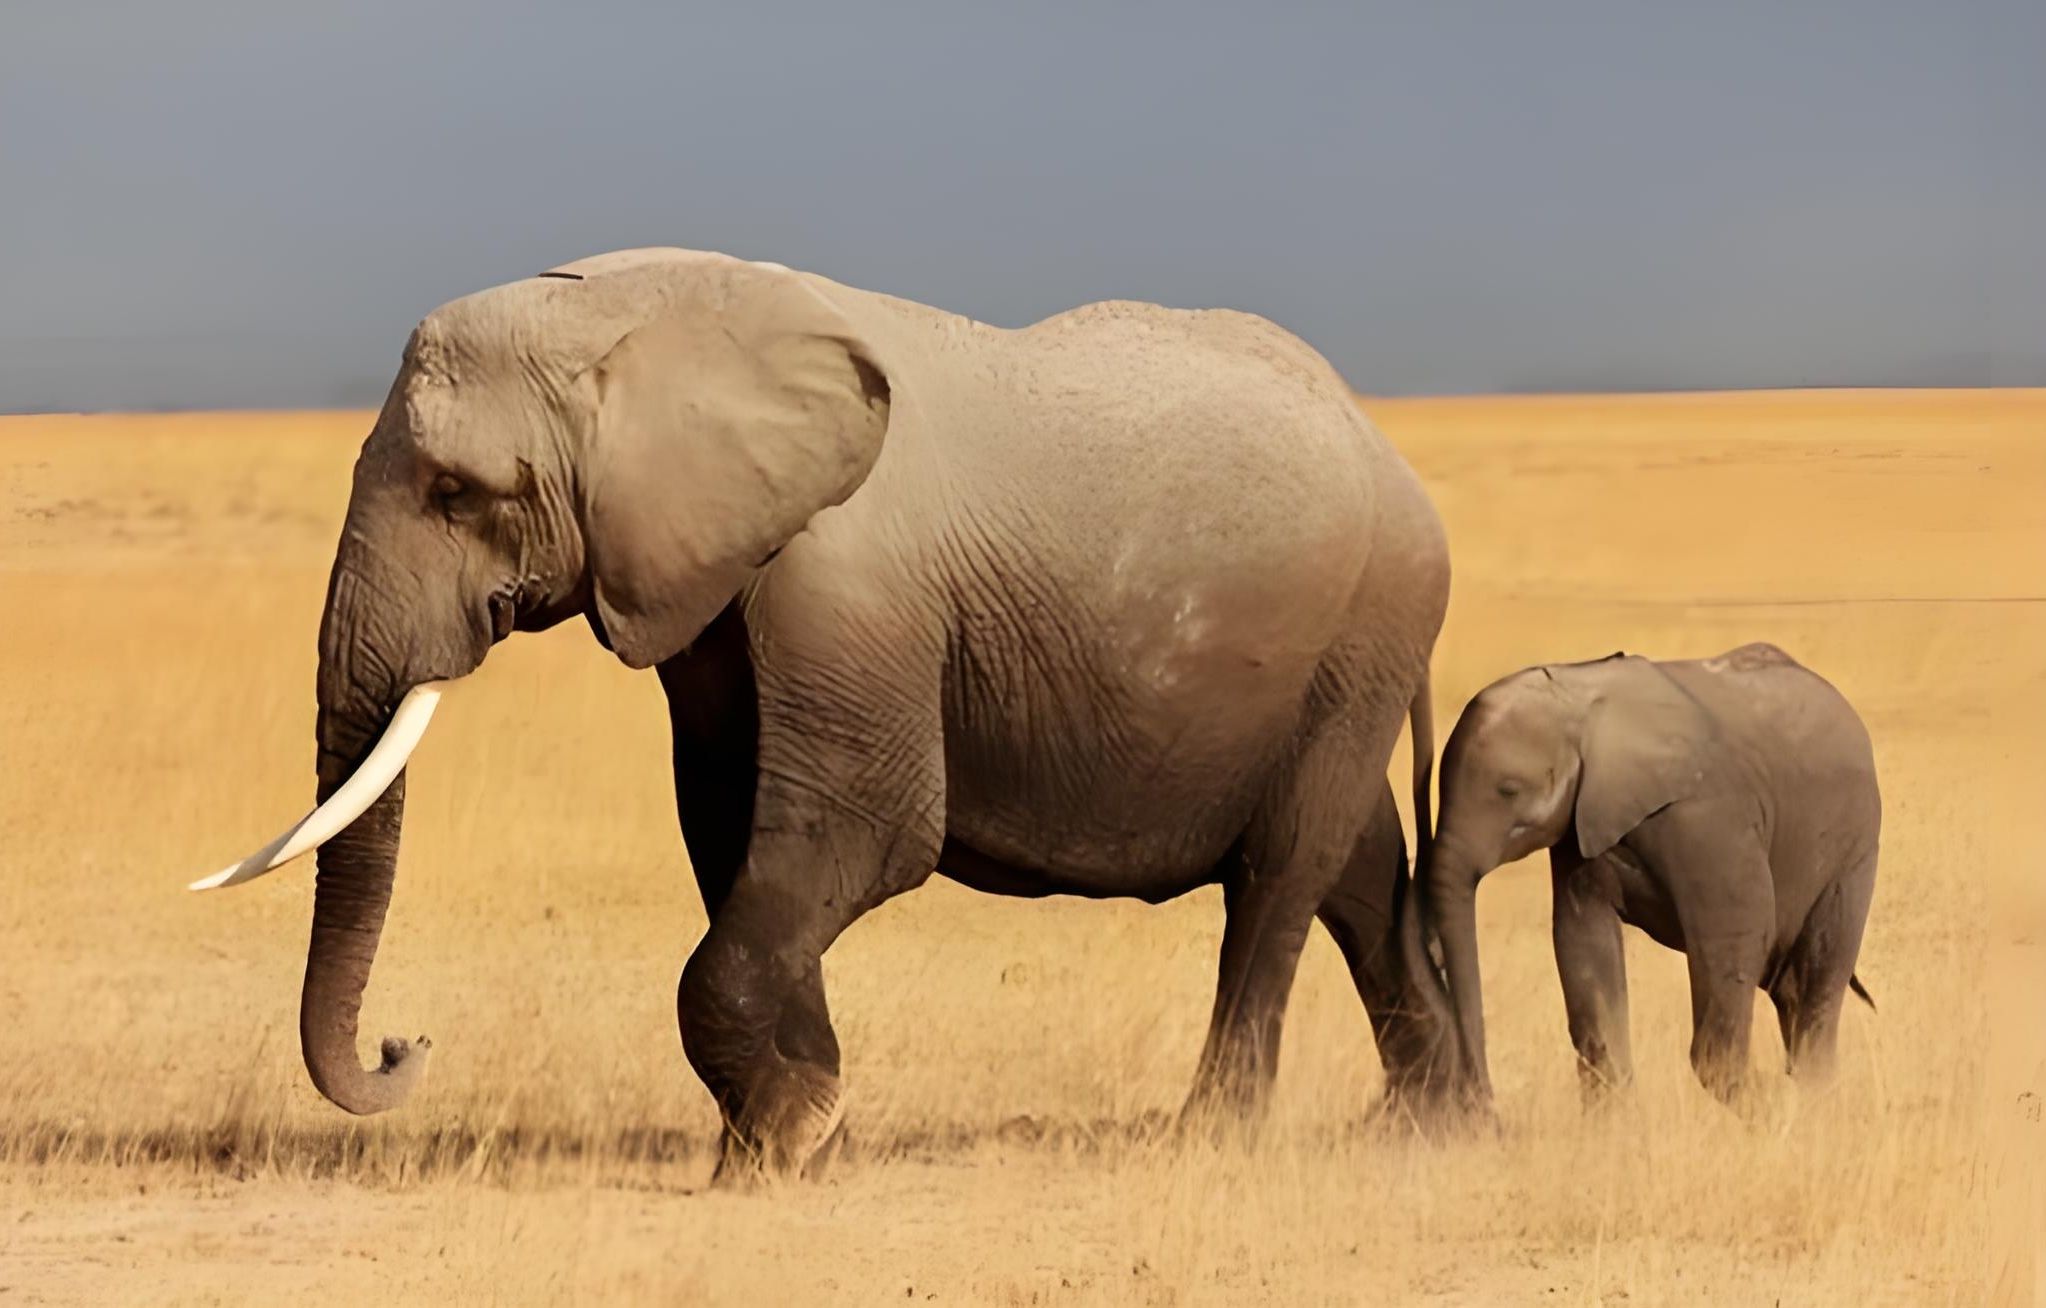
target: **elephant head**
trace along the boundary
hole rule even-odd
[[[1481,1098],[1490,1098],[1473,900],[1478,881],[1490,870],[1568,841],[1586,859],[1606,853],[1646,817],[1694,792],[1702,743],[1711,734],[1703,709],[1651,661],[1617,653],[1596,662],[1529,668],[1485,687],[1467,706],[1445,746],[1441,771],[1441,814],[1421,872],[1430,923],[1438,936],[1470,1083]]]
[[[356,1054],[357,1018],[392,888],[404,803],[403,759],[424,726],[434,684],[473,672],[496,641],[580,614],[625,664],[643,668],[679,653],[813,515],[850,497],[875,464],[887,430],[890,394],[884,366],[819,284],[781,267],[682,251],[633,251],[595,257],[440,307],[414,331],[387,400],[360,454],[320,625],[317,688],[318,796],[322,807],[293,833],[205,886],[256,876],[324,836],[301,1005],[301,1047],[311,1079],[328,1099],[352,1113],[376,1113],[403,1102],[423,1064],[416,1048],[388,1039],[380,1067],[365,1071]]]

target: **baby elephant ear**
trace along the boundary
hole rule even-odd
[[[681,651],[739,591],[753,571],[822,510],[845,501],[864,480],[879,455],[889,416],[889,386],[843,318],[806,286],[735,286],[721,303],[680,303],[626,335],[593,369],[598,412],[584,478],[584,524],[598,615],[614,653],[630,667],[648,667]]]
[[[1697,793],[1715,729],[1701,707],[1661,670],[1639,656],[1602,660],[1595,670],[1596,698],[1588,714],[1580,749],[1582,770],[1575,815],[1576,838],[1583,857],[1593,858],[1605,853],[1645,819],[1661,809]]]

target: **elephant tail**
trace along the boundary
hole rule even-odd
[[[1409,710],[1412,743],[1413,809],[1415,828],[1416,871],[1429,865],[1429,854],[1432,838],[1431,780],[1434,760],[1431,678],[1425,666]]]
[[[1850,974],[1849,987],[1856,995],[1874,1011],[1878,1011],[1875,1002],[1857,975]]]

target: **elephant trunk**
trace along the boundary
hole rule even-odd
[[[359,1005],[371,971],[393,885],[404,807],[405,776],[402,771],[368,809],[319,849],[314,912],[301,1000],[300,1029],[303,1058],[313,1083],[327,1099],[348,1112],[367,1116],[398,1106],[410,1094],[424,1065],[424,1039],[416,1051],[405,1040],[385,1039],[379,1067],[365,1070],[357,1058]],[[378,733],[364,722],[323,704],[320,715],[320,799],[323,803],[348,777]]]
[[[1463,1095],[1467,1080],[1455,1016],[1442,976],[1428,950],[1424,918],[1426,898],[1417,879],[1410,885],[1404,876],[1396,889],[1394,912],[1403,1010],[1408,1014],[1420,1046],[1415,1059],[1424,1099],[1445,1103]]]
[[[1484,1022],[1475,920],[1475,889],[1482,872],[1480,865],[1438,842],[1431,851],[1425,882],[1429,920],[1440,941],[1469,1091],[1479,1103],[1490,1102],[1491,1092],[1485,1048]]]
[[[314,911],[301,999],[300,1030],[303,1058],[313,1083],[327,1099],[348,1112],[367,1116],[394,1108],[404,1102],[423,1072],[428,1042],[386,1038],[377,1067],[364,1069],[356,1051],[361,998],[369,980],[393,886],[404,811],[405,773],[401,769],[369,806],[319,848]],[[382,735],[403,686],[389,661],[360,639],[354,600],[365,588],[357,587],[345,546],[336,566],[321,631],[318,684],[318,798],[323,804],[360,768]]]

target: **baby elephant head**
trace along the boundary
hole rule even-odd
[[[1444,749],[1441,771],[1441,813],[1421,876],[1431,924],[1440,939],[1463,1051],[1480,1096],[1489,1096],[1474,910],[1475,885],[1491,869],[1566,843],[1587,859],[1603,854],[1648,816],[1692,792],[1711,728],[1700,707],[1649,660],[1619,654],[1591,663],[1534,667],[1486,686],[1466,707]]]

